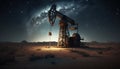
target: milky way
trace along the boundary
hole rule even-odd
[[[26,23],[28,35],[30,39],[33,39],[33,41],[45,41],[49,39],[48,34],[50,27],[48,20],[48,15],[47,17],[48,13],[47,15],[49,8],[50,10],[51,5],[47,5],[42,9],[38,10],[35,12],[34,13],[30,19],[27,23],[27,25]],[[85,4],[81,1],[77,1],[73,2],[75,1],[66,2],[60,1],[62,2],[56,2],[57,6],[57,11],[58,11],[74,19],[74,17],[78,17],[77,16],[82,10],[87,9],[85,8],[89,5],[87,3]],[[58,30],[59,28],[57,24],[56,27],[53,27],[57,30],[52,30],[54,36],[51,37],[53,37],[52,41],[57,41],[58,34]],[[56,23],[58,24],[58,20]],[[44,28],[43,26],[44,24]],[[47,27],[49,28],[46,28]]]
[[[24,40],[31,41],[51,41],[58,41],[59,27],[59,22],[60,18],[56,18],[56,21],[53,27],[51,27],[49,22],[48,19],[47,13],[53,3],[56,3],[57,7],[57,11],[58,11],[74,20],[75,22],[79,24],[78,32],[83,39],[84,37],[84,41],[88,41],[88,42],[92,41],[105,42],[112,41],[116,42],[120,42],[120,30],[119,32],[120,26],[120,1],[118,0],[0,0],[0,41],[20,41]],[[48,32],[52,32],[52,36],[50,37],[49,38]],[[71,36],[73,32],[77,32],[69,30]]]

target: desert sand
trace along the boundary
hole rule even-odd
[[[44,46],[37,44],[32,44],[32,45],[27,43],[23,44],[19,43],[1,43],[0,46],[0,69],[116,69],[120,68],[120,43],[87,43],[88,48],[58,48],[55,46],[50,46],[44,45]]]

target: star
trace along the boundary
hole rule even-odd
[[[10,10],[7,12],[10,14],[13,12]]]
[[[119,12],[116,12],[115,15],[119,15]]]
[[[120,9],[118,8],[116,8],[116,11],[120,11]]]
[[[30,1],[27,1],[26,4],[29,5],[30,3]]]
[[[20,10],[20,13],[23,14],[25,12],[22,10]]]
[[[119,8],[116,8],[115,13],[115,15],[119,15],[120,13],[119,14],[120,10]]]

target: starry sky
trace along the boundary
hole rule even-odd
[[[109,41],[120,42],[120,9],[119,0],[0,0],[0,41],[9,41],[18,42],[23,40],[32,41],[30,42],[49,41],[56,41],[58,40],[59,26],[58,24],[60,19],[58,18],[57,18],[53,27],[51,27],[49,22],[48,20],[47,13],[51,6],[53,2],[57,4],[57,11],[58,11],[73,19],[77,24],[78,22],[79,26],[78,32],[83,39],[84,37],[84,41],[91,42],[89,41],[107,42]],[[48,32],[52,32],[52,37],[48,36]],[[71,31],[70,30],[71,36],[73,32],[77,32],[75,31]]]

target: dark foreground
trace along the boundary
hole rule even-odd
[[[1,43],[0,46],[0,69],[116,69],[120,68],[120,59],[119,61],[120,55],[120,43],[88,43],[89,48],[57,48],[53,46],[52,45],[49,49],[45,44],[38,44],[18,43]]]

